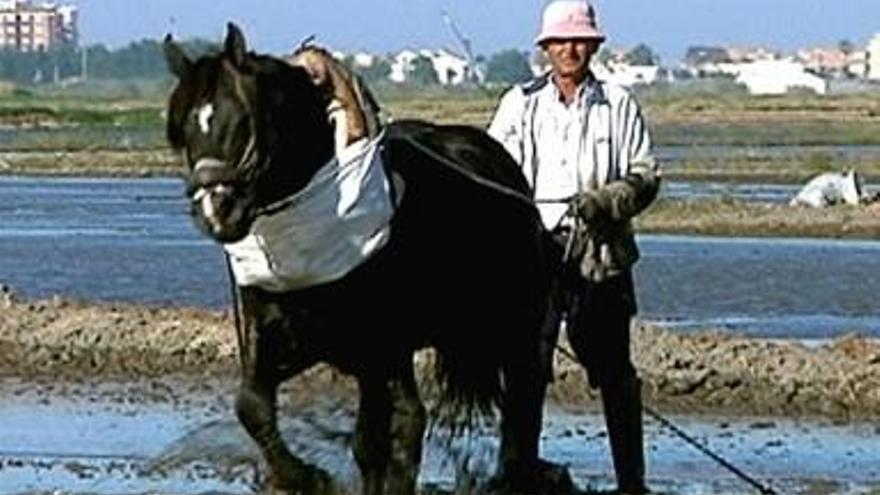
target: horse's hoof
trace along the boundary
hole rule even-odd
[[[545,461],[540,460],[535,478],[536,483],[540,493],[555,495],[569,495],[577,492],[576,488],[569,472],[566,466]]]
[[[570,495],[578,493],[567,468],[564,466],[543,461],[538,461],[537,465],[533,465],[528,468],[506,468],[490,478],[484,486],[482,492],[493,495],[532,495],[536,494],[549,495]]]
[[[325,471],[310,465],[308,471],[300,472],[295,476],[274,476],[269,481],[270,491],[272,495],[332,495],[336,493],[335,486],[332,476]]]

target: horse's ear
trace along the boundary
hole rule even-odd
[[[165,38],[163,44],[164,55],[169,68],[172,73],[179,78],[184,78],[191,70],[193,63],[177,43],[173,41],[172,37],[169,33]]]
[[[245,38],[239,27],[230,21],[227,26],[227,34],[224,46],[226,55],[228,56],[235,66],[239,68],[243,67],[246,59],[247,49]]]

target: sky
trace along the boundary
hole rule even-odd
[[[538,27],[541,10],[546,0],[99,0],[63,0],[79,7],[81,42],[87,45],[101,43],[113,49],[143,38],[158,39],[170,32],[179,38],[198,37],[221,41],[228,21],[233,21],[243,29],[251,47],[259,52],[285,53],[304,38],[315,34],[318,42],[335,50],[388,53],[407,48],[459,48],[449,28],[443,21],[442,12],[446,11],[471,42],[475,54],[489,55],[508,48],[530,50]],[[593,0],[602,30],[606,31],[610,47],[628,48],[644,42],[660,55],[664,65],[676,65],[690,45],[764,46],[790,53],[800,47],[833,46],[845,39],[862,48],[874,33],[880,32],[880,0]]]

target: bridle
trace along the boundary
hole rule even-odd
[[[239,156],[233,165],[216,158],[199,158],[194,164],[188,148],[182,152],[184,164],[191,170],[189,184],[189,195],[192,202],[197,203],[209,192],[205,189],[210,186],[199,185],[196,180],[200,172],[219,169],[232,170],[237,178],[234,182],[241,183],[246,183],[248,178],[253,174],[261,160],[257,145],[257,125],[251,102],[247,98],[243,87],[241,74],[228,59],[223,59],[221,63],[224,71],[233,79],[233,95],[243,108],[248,121],[249,136],[243,152]],[[271,160],[271,156],[267,156],[263,162],[267,163]]]

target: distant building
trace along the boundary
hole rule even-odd
[[[418,53],[412,50],[406,49],[394,55],[391,64],[391,69],[389,77],[390,80],[396,83],[404,83],[407,79],[408,74],[412,69],[413,62],[419,55]]]
[[[392,58],[391,65],[390,81],[400,83],[406,82],[415,59],[421,56],[429,59],[440,83],[444,85],[457,85],[471,80],[472,76],[467,59],[443,49],[437,50],[422,50],[418,52],[411,50],[403,50]]]
[[[780,59],[780,54],[776,51],[763,47],[726,47],[729,62],[736,63],[745,63]]]
[[[746,86],[750,93],[763,95],[778,94],[784,94],[790,91],[800,89],[807,89],[819,94],[826,94],[828,90],[828,82],[821,77],[807,71],[802,64],[789,60],[764,60],[745,64],[736,64],[736,81]]]
[[[77,15],[77,10],[74,6],[53,4],[49,3],[37,4],[29,0],[0,0],[0,49],[28,52],[46,51],[59,45],[70,43],[74,44],[78,42]]]
[[[868,79],[876,80],[880,80],[880,33],[874,35],[872,39],[869,41],[867,49],[866,66],[866,75]]]
[[[365,52],[357,52],[352,55],[352,62],[355,68],[365,68],[372,67],[377,61],[378,57],[373,54]]]
[[[780,57],[778,52],[762,47],[729,47],[707,46],[688,47],[683,63],[683,68],[695,77],[716,76],[722,74],[730,74],[736,72],[741,65],[755,62],[776,60]]]
[[[866,76],[868,67],[867,62],[868,53],[864,50],[857,50],[848,54],[848,60],[847,73],[858,78],[863,78]]]
[[[693,46],[688,48],[683,61],[684,66],[691,69],[697,70],[701,67],[707,65],[716,65],[730,62],[728,51],[724,47],[710,46]]]
[[[638,85],[648,85],[657,82],[660,78],[660,67],[655,65],[631,65],[624,63],[613,63],[609,62],[604,64],[597,62],[591,63],[591,69],[599,80],[606,81],[625,87],[630,87]]]
[[[866,52],[859,50],[848,51],[838,47],[823,47],[798,50],[796,58],[803,63],[807,69],[818,74],[839,77],[861,77],[865,75]]]

